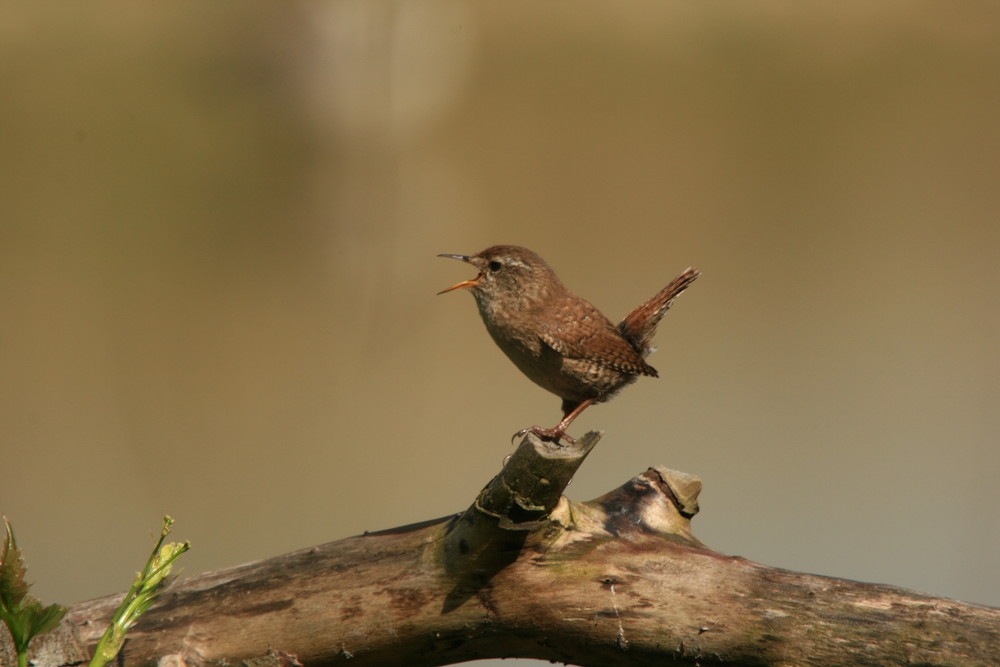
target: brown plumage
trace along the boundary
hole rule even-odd
[[[570,423],[592,403],[606,401],[641,375],[658,377],[657,371],[644,360],[652,350],[651,343],[657,325],[676,297],[701,274],[695,268],[689,268],[651,299],[628,314],[616,328],[596,307],[571,292],[542,258],[526,248],[497,244],[473,256],[439,255],[464,261],[479,269],[476,278],[456,284],[441,293],[467,287],[475,298],[483,321],[495,342],[523,373],[540,386],[562,398],[564,415],[560,424],[550,430],[534,426],[517,434],[531,431],[545,438],[573,440],[565,432]]]

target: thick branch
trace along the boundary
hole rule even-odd
[[[569,502],[559,493],[599,436],[588,434],[575,449],[559,448],[530,437],[466,513],[415,525],[354,537],[251,564],[178,581],[132,632],[124,653],[125,665],[152,664],[166,657],[191,664],[255,663],[293,664],[293,656],[306,665],[438,665],[485,657],[532,657],[584,665],[706,664],[741,665],[859,664],[994,665],[1000,652],[1000,611],[895,588],[790,572],[711,552],[692,537],[689,519],[697,510],[698,480],[663,468],[652,468],[603,497],[584,503]],[[91,601],[74,607],[55,636],[36,640],[36,667],[72,664],[89,656],[118,597]]]

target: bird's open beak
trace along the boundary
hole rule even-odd
[[[437,293],[439,295],[464,287],[473,287],[478,283],[482,276],[481,272],[474,279],[463,281]],[[443,257],[457,259],[469,263],[472,258],[468,256],[455,254],[440,254],[439,257]]]

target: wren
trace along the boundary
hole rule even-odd
[[[701,273],[690,267],[657,294],[631,312],[616,327],[594,306],[565,287],[551,267],[537,254],[525,248],[511,245],[495,245],[472,256],[449,254],[438,255],[467,262],[478,270],[477,277],[459,283],[439,293],[465,288],[472,292],[485,325],[496,344],[525,375],[538,385],[562,398],[563,419],[553,428],[530,427],[515,433],[515,438],[530,432],[549,440],[575,442],[566,432],[573,420],[592,404],[606,401],[642,375],[658,377],[657,371],[644,360],[654,349],[651,344],[657,325],[672,303]]]

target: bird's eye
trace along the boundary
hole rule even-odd
[[[501,262],[495,260],[488,263],[488,268],[492,271],[496,271],[501,270],[502,266]]]

